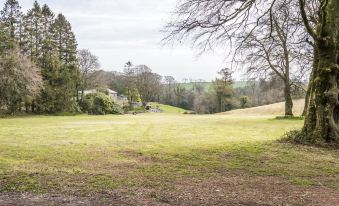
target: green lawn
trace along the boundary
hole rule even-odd
[[[264,117],[249,117],[229,115],[210,115],[202,116],[171,114],[143,114],[143,115],[55,117],[44,116],[7,119],[0,119],[0,192],[20,192],[76,194],[87,194],[129,187],[170,187],[173,180],[184,178],[190,178],[201,179],[222,176],[226,174],[237,174],[242,173],[253,176],[272,176],[282,178],[294,185],[302,187],[317,184],[334,188],[339,187],[338,183],[335,178],[339,173],[339,151],[278,143],[275,141],[287,131],[301,127],[303,121],[291,120],[275,120]]]

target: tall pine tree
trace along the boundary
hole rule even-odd
[[[59,14],[56,19],[52,26],[53,40],[56,44],[56,48],[59,54],[59,60],[68,65],[73,64],[75,64],[76,60],[77,43],[75,37],[74,33],[72,31],[71,24],[68,22],[63,14]]]
[[[75,99],[78,97],[77,92],[76,85],[79,74],[76,64],[76,57],[77,45],[74,33],[72,31],[70,23],[66,19],[64,15],[59,14],[53,22],[53,14],[47,6],[43,6],[42,12],[44,21],[43,25],[46,26],[41,33],[43,34],[42,49],[43,58],[41,59],[40,64],[43,68],[42,72],[46,83],[46,88],[38,102],[39,107],[39,111],[53,113],[67,111],[73,111],[76,104]]]
[[[1,15],[0,19],[3,25],[4,42],[4,46],[6,50],[8,50],[13,49],[18,43],[20,46],[21,42],[22,34],[21,35],[22,27],[22,15],[21,8],[18,1],[16,0],[7,0],[1,12],[0,11]]]
[[[52,54],[53,52],[53,45],[51,29],[52,23],[53,25],[55,15],[54,14],[46,4],[42,6],[42,19],[43,23],[42,40],[41,45],[42,59],[40,62],[40,66],[44,67],[47,56]]]
[[[40,50],[42,39],[43,24],[42,11],[40,5],[35,1],[32,9],[30,9],[24,19],[25,19],[25,32],[26,36],[25,49],[28,56],[30,56],[33,61],[38,62],[39,59],[41,54],[41,48]]]

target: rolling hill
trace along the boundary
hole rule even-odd
[[[284,107],[285,109],[284,102],[283,102],[279,103],[273,104],[268,105],[250,108],[244,109],[240,109],[222,113],[219,114],[226,115],[241,115],[260,116],[267,116],[269,115],[280,116],[284,115]],[[294,110],[293,108],[294,115],[299,116],[302,114],[304,106],[304,99],[297,99],[299,100],[294,100]]]
[[[151,105],[154,109],[155,108],[162,110],[165,113],[173,113],[182,114],[188,111],[186,110],[181,108],[168,105],[161,104],[156,102],[152,102]]]

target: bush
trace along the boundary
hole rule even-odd
[[[137,107],[135,108],[134,108],[130,111],[133,113],[142,114],[140,113],[145,113],[148,111],[143,107]]]
[[[122,106],[118,104],[114,103],[113,102],[113,106],[112,109],[111,114],[124,114],[125,112]]]
[[[239,98],[240,104],[240,106],[242,109],[251,107],[251,103],[252,105],[250,97],[246,96],[242,96]]]
[[[88,112],[90,114],[97,115],[116,114],[123,114],[124,112],[123,108],[119,105],[114,102],[111,98],[103,93],[96,93],[92,94],[88,94],[82,102],[81,107],[84,112]]]
[[[70,103],[68,110],[67,112],[66,110],[66,112],[78,114],[82,112],[80,111],[82,111],[80,106],[78,102],[74,100],[73,99]]]

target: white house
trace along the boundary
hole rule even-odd
[[[117,100],[118,98],[118,93],[115,91],[109,89],[105,90],[107,91],[108,95],[109,96],[114,99]]]

